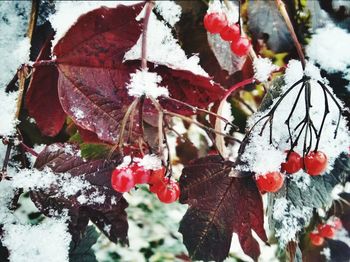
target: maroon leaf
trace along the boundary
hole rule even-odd
[[[30,116],[34,118],[39,128],[44,135],[51,136],[57,135],[62,128],[65,121],[66,116],[59,101],[57,88],[58,72],[56,66],[52,65],[47,66],[34,69],[27,93],[25,102]],[[39,55],[37,61],[42,60],[46,60],[51,58],[51,41],[53,37],[52,35],[46,42]]]
[[[53,182],[50,187],[43,189],[32,189],[31,194],[31,198],[40,211],[49,216],[55,212],[60,213],[65,209],[69,209],[69,214],[72,218],[70,226],[71,232],[76,234],[83,231],[87,224],[87,219],[91,219],[99,227],[105,226],[103,231],[111,240],[116,242],[120,240],[126,243],[128,224],[126,218],[126,214],[124,209],[128,206],[121,194],[113,190],[111,186],[111,172],[120,161],[119,157],[115,160],[106,160],[102,159],[92,160],[88,160],[82,159],[79,155],[79,150],[76,145],[68,144],[53,144],[45,148],[39,155],[34,166],[39,170],[43,170],[49,167],[54,173],[58,179],[62,178],[62,183],[57,183]],[[71,186],[69,180],[67,180],[67,172],[74,179],[81,179],[85,186],[79,187],[80,183]],[[107,232],[106,227],[112,228]]]
[[[198,260],[207,260],[222,261],[227,257],[230,247],[233,232],[237,233],[242,248],[244,252],[256,260],[260,253],[259,246],[256,240],[253,238],[251,230],[254,230],[262,240],[267,241],[266,234],[263,227],[263,208],[261,196],[257,189],[252,177],[229,177],[229,173],[232,171],[233,163],[229,161],[223,161],[220,156],[209,156],[204,158],[198,159],[188,166],[184,168],[180,181],[181,192],[180,203],[189,204],[189,209],[181,222],[179,231],[183,234],[185,244],[192,258]]]
[[[61,103],[64,110],[81,127],[97,134],[100,139],[114,143],[119,132],[118,127],[126,111],[133,99],[127,95],[125,84],[136,67],[135,65],[127,65],[122,63],[125,52],[135,44],[141,33],[142,26],[141,21],[136,21],[136,16],[141,12],[144,3],[131,6],[119,5],[115,8],[100,8],[81,16],[54,48],[54,53],[57,57],[57,67],[59,71],[58,90]]]

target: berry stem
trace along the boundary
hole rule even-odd
[[[143,25],[142,41],[141,60],[141,67],[143,70],[147,70],[147,34],[149,21],[150,17],[153,7],[154,4],[153,1],[147,1],[146,6],[145,5],[146,10]]]
[[[292,24],[289,16],[284,3],[282,0],[275,0],[275,3],[278,9],[286,23],[288,29],[290,33],[293,40],[295,46],[297,50],[302,66],[303,70],[305,69],[305,58],[304,54],[302,50],[302,47],[299,41],[298,40]]]
[[[22,142],[20,144],[24,151],[25,151],[36,157],[39,155],[37,152]]]

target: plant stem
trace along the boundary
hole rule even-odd
[[[30,19],[28,28],[27,35],[30,40],[32,40],[32,39],[35,29],[37,21],[39,5],[40,0],[32,0],[32,4],[31,8]]]
[[[276,5],[278,9],[286,23],[288,29],[290,33],[293,40],[295,46],[297,50],[302,66],[303,70],[305,69],[305,58],[304,54],[302,50],[302,47],[299,41],[298,40],[292,24],[289,16],[284,3],[282,0],[275,0]]]
[[[153,1],[148,1],[145,6],[146,10],[143,25],[142,41],[141,60],[141,67],[143,70],[147,70],[147,34],[149,21],[150,17],[153,7],[154,4]]]

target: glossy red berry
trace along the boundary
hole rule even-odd
[[[251,44],[249,39],[245,37],[241,37],[236,41],[231,43],[231,48],[232,52],[238,56],[244,56],[248,54]]]
[[[221,38],[226,41],[237,41],[240,37],[240,33],[239,26],[235,24],[234,25],[228,26],[225,27],[220,33]]]
[[[115,169],[112,173],[111,182],[113,189],[121,193],[128,192],[132,188],[135,186],[134,177],[131,169],[127,167],[125,168]]]
[[[335,234],[335,230],[331,225],[325,224],[320,224],[318,227],[318,231],[320,236],[326,238],[333,238]]]
[[[166,178],[164,177],[156,183],[150,184],[150,192],[157,194],[169,181],[169,178]]]
[[[310,174],[308,175],[316,176],[321,174],[326,170],[328,161],[327,158],[327,157],[323,152],[319,151],[315,152],[315,151],[311,152],[304,158],[304,166],[306,173]]]
[[[158,198],[161,202],[166,203],[170,203],[175,202],[179,197],[180,193],[179,184],[176,182],[171,180],[167,183],[160,187],[157,193]]]
[[[323,237],[318,234],[320,233],[315,232],[311,232],[309,235],[311,243],[316,246],[320,246],[323,245],[324,241],[324,238]]]
[[[298,172],[302,167],[303,163],[302,158],[299,154],[293,151],[292,153],[291,151],[286,162],[281,164],[282,171],[291,174]],[[288,155],[288,152],[287,153]]]
[[[154,185],[159,183],[163,181],[165,174],[166,170],[165,167],[161,167],[160,169],[156,170],[151,170],[150,174],[150,178],[148,183]]]
[[[284,179],[283,175],[279,172],[270,172],[266,174],[261,174],[257,175],[256,179],[256,183],[258,188],[261,192],[276,192],[280,190],[283,185]]]
[[[134,180],[135,184],[139,184],[148,183],[150,179],[150,170],[145,170],[144,167],[140,166],[136,163],[132,163],[129,167],[132,171],[134,178]]]
[[[212,33],[213,34],[220,33],[228,24],[227,18],[225,14],[223,13],[214,12],[212,13],[206,14],[204,18],[204,26],[208,32]]]

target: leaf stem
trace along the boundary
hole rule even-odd
[[[295,46],[297,50],[302,66],[303,70],[305,69],[305,58],[304,54],[302,50],[302,47],[299,41],[298,40],[294,29],[287,11],[284,2],[281,0],[275,0],[275,3],[278,9],[286,23],[288,29],[290,33],[293,40]]]
[[[154,4],[153,1],[147,1],[145,8],[146,8],[144,20],[143,25],[142,41],[141,60],[141,67],[143,70],[147,70],[147,34],[149,21],[152,9]]]

